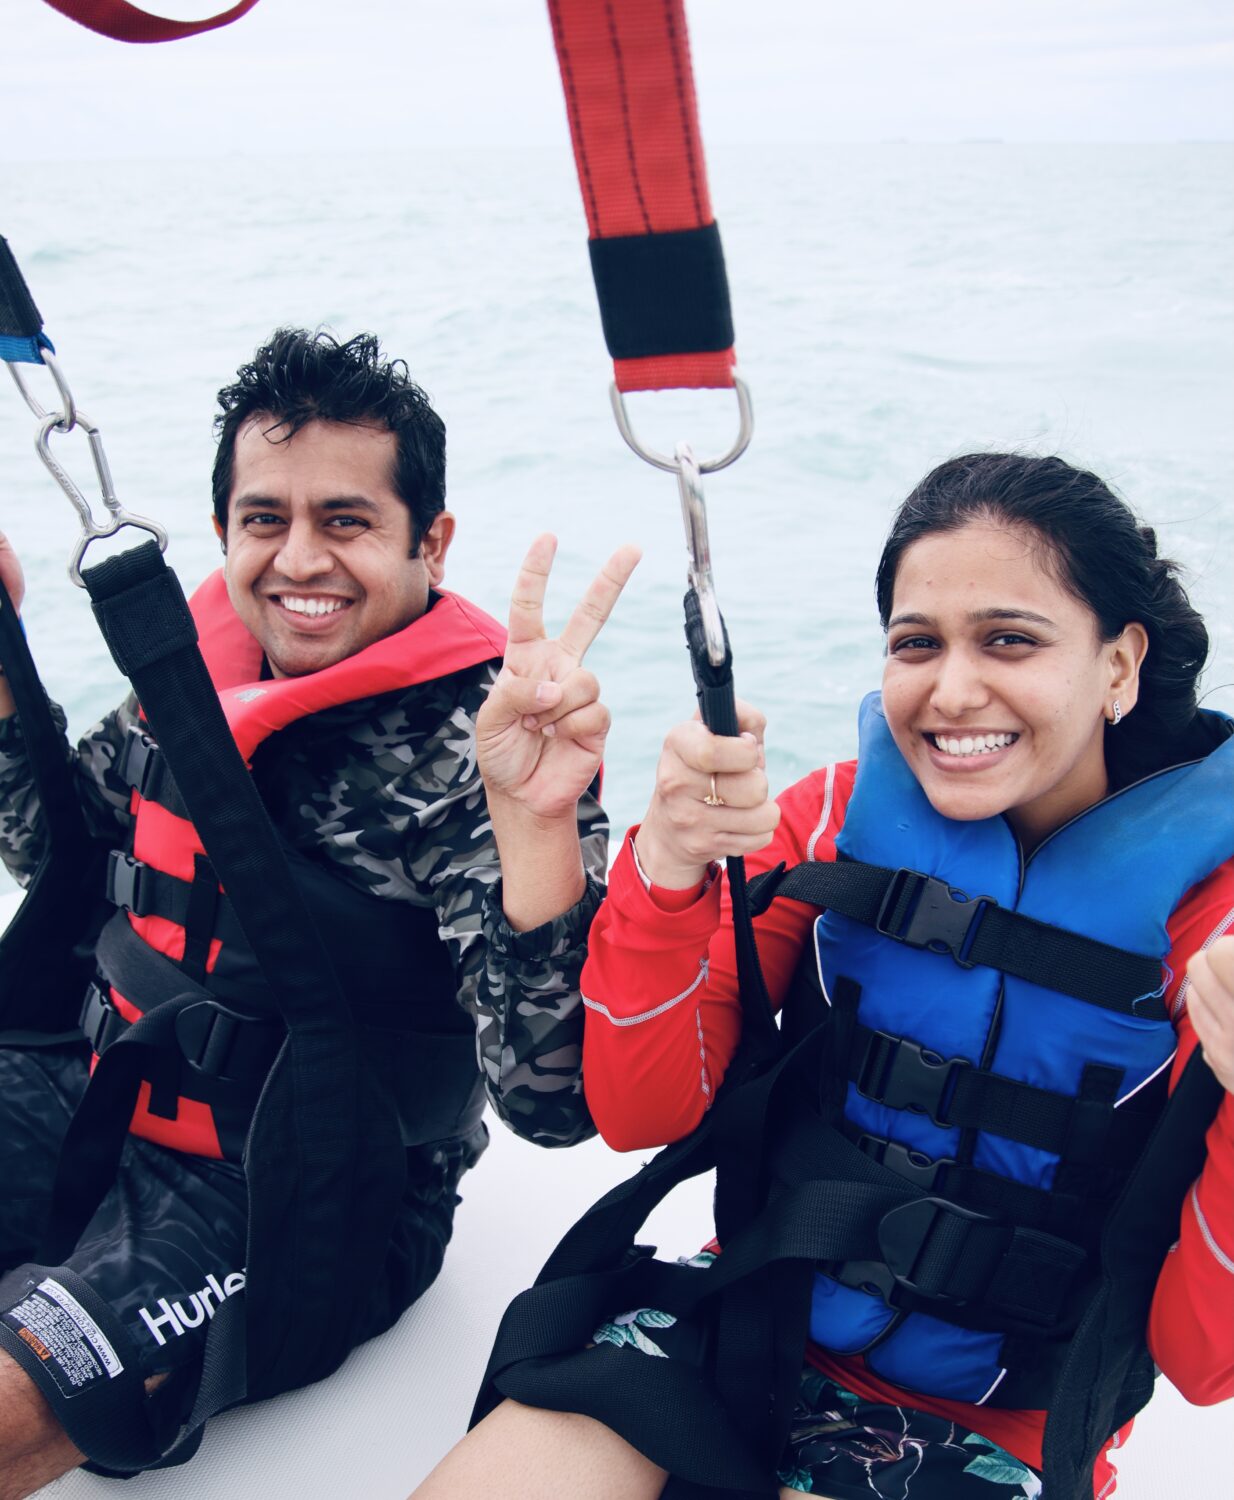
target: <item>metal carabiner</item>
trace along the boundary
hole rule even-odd
[[[726,656],[723,622],[715,594],[711,565],[706,507],[701,481],[702,470],[688,443],[681,442],[676,445],[674,467],[677,472],[689,563],[689,580],[698,600],[708,657],[713,666],[722,666]]]
[[[698,474],[712,473],[727,467],[743,454],[753,435],[752,404],[748,388],[743,379],[733,370],[733,386],[738,403],[739,431],[734,445],[721,458],[696,463]],[[626,408],[623,394],[614,382],[610,388],[610,396],[618,428],[623,438],[634,452],[645,461],[666,472],[678,472],[678,461],[643,446],[634,434]]]
[[[74,408],[73,425],[81,428],[88,440],[103,503],[111,519],[98,524],[82,492],[50,450],[50,436],[53,431],[66,432],[72,429],[64,425],[65,415],[61,413],[44,414],[35,441],[36,453],[79,514],[82,531],[68,568],[70,580],[79,587],[86,587],[81,574],[81,564],[90,541],[114,535],[127,525],[150,532],[163,552],[168,546],[168,533],[154,521],[125,511],[116,497],[109,467],[98,428],[81,410]]]
[[[75,401],[67,381],[53,352],[45,346],[40,350],[43,363],[51,374],[63,404],[62,411],[57,414],[57,431],[68,433],[76,425],[77,415]],[[13,362],[5,362],[21,396],[37,420],[41,422],[49,415],[27,385],[18,365]]]

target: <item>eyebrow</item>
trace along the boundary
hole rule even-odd
[[[1030,611],[999,607],[970,612],[966,617],[967,623],[976,624],[999,621],[1020,621],[1054,628],[1055,621]],[[918,613],[906,613],[893,617],[888,623],[888,628],[903,625],[932,626],[938,622],[931,617]]]
[[[380,506],[364,495],[332,497],[316,504],[315,508],[326,511],[361,510],[376,514],[380,513]],[[277,498],[258,495],[247,494],[237,498],[235,504],[237,508],[254,508],[258,509],[283,510],[287,508],[284,501]]]

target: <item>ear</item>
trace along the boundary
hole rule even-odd
[[[455,517],[449,511],[442,511],[437,515],[428,529],[421,538],[418,553],[425,565],[431,587],[438,587],[444,578],[446,554],[453,539],[456,524]]]
[[[217,514],[212,517],[212,522],[215,533],[220,542],[224,555],[226,555],[227,546],[225,529],[218,519]]]
[[[1118,638],[1106,646],[1110,654],[1111,677],[1107,704],[1104,711],[1107,718],[1113,718],[1113,703],[1117,698],[1125,715],[1135,707],[1138,697],[1140,670],[1148,650],[1148,638],[1146,628],[1139,622],[1129,622]]]

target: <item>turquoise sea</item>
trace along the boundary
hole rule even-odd
[[[872,572],[891,509],[923,472],[947,455],[989,446],[1059,452],[1110,477],[1183,563],[1216,640],[1207,701],[1234,710],[1234,637],[1229,606],[1234,529],[1233,148],[1222,146],[883,145],[713,151],[710,176],[729,265],[740,363],[752,389],[758,426],[747,456],[707,484],[717,591],[735,644],[739,691],[769,713],[769,769],[776,785],[854,749],[854,705],[879,678],[881,641],[872,601]],[[679,620],[685,560],[675,483],[627,451],[614,427],[572,161],[562,150],[309,158],[267,150],[261,159],[6,164],[0,227],[18,255],[80,403],[101,428],[121,498],[168,525],[173,563],[190,587],[220,561],[208,520],[213,394],[276,323],[375,330],[433,396],[450,429],[449,501],[460,522],[446,582],[501,616],[516,564],[532,535],[549,528],[562,539],[549,620],[559,624],[611,546],[633,538],[647,557],[592,657],[614,715],[606,799],[619,829],[641,814],[663,730],[693,707]],[[0,386],[0,525],[17,544],[29,576],[28,631],[48,684],[79,732],[119,698],[121,688],[80,592],[64,576],[76,519],[32,453],[33,422],[14,392]],[[688,436],[702,455],[727,447],[736,417],[731,396],[713,393],[633,398],[633,419],[654,447]],[[56,452],[83,484],[93,479],[85,443],[73,435]]]

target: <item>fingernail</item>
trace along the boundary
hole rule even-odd
[[[550,723],[543,726],[541,733],[546,737],[554,737],[556,734],[556,728],[554,724]]]
[[[534,730],[539,727],[538,720],[534,715],[525,715],[522,720],[522,727],[528,730]]]
[[[549,682],[542,682],[537,685],[535,692],[535,698],[538,704],[548,704],[555,701],[557,694],[556,684]]]
[[[740,737],[746,740],[754,741],[756,737],[751,731],[743,731]]]

